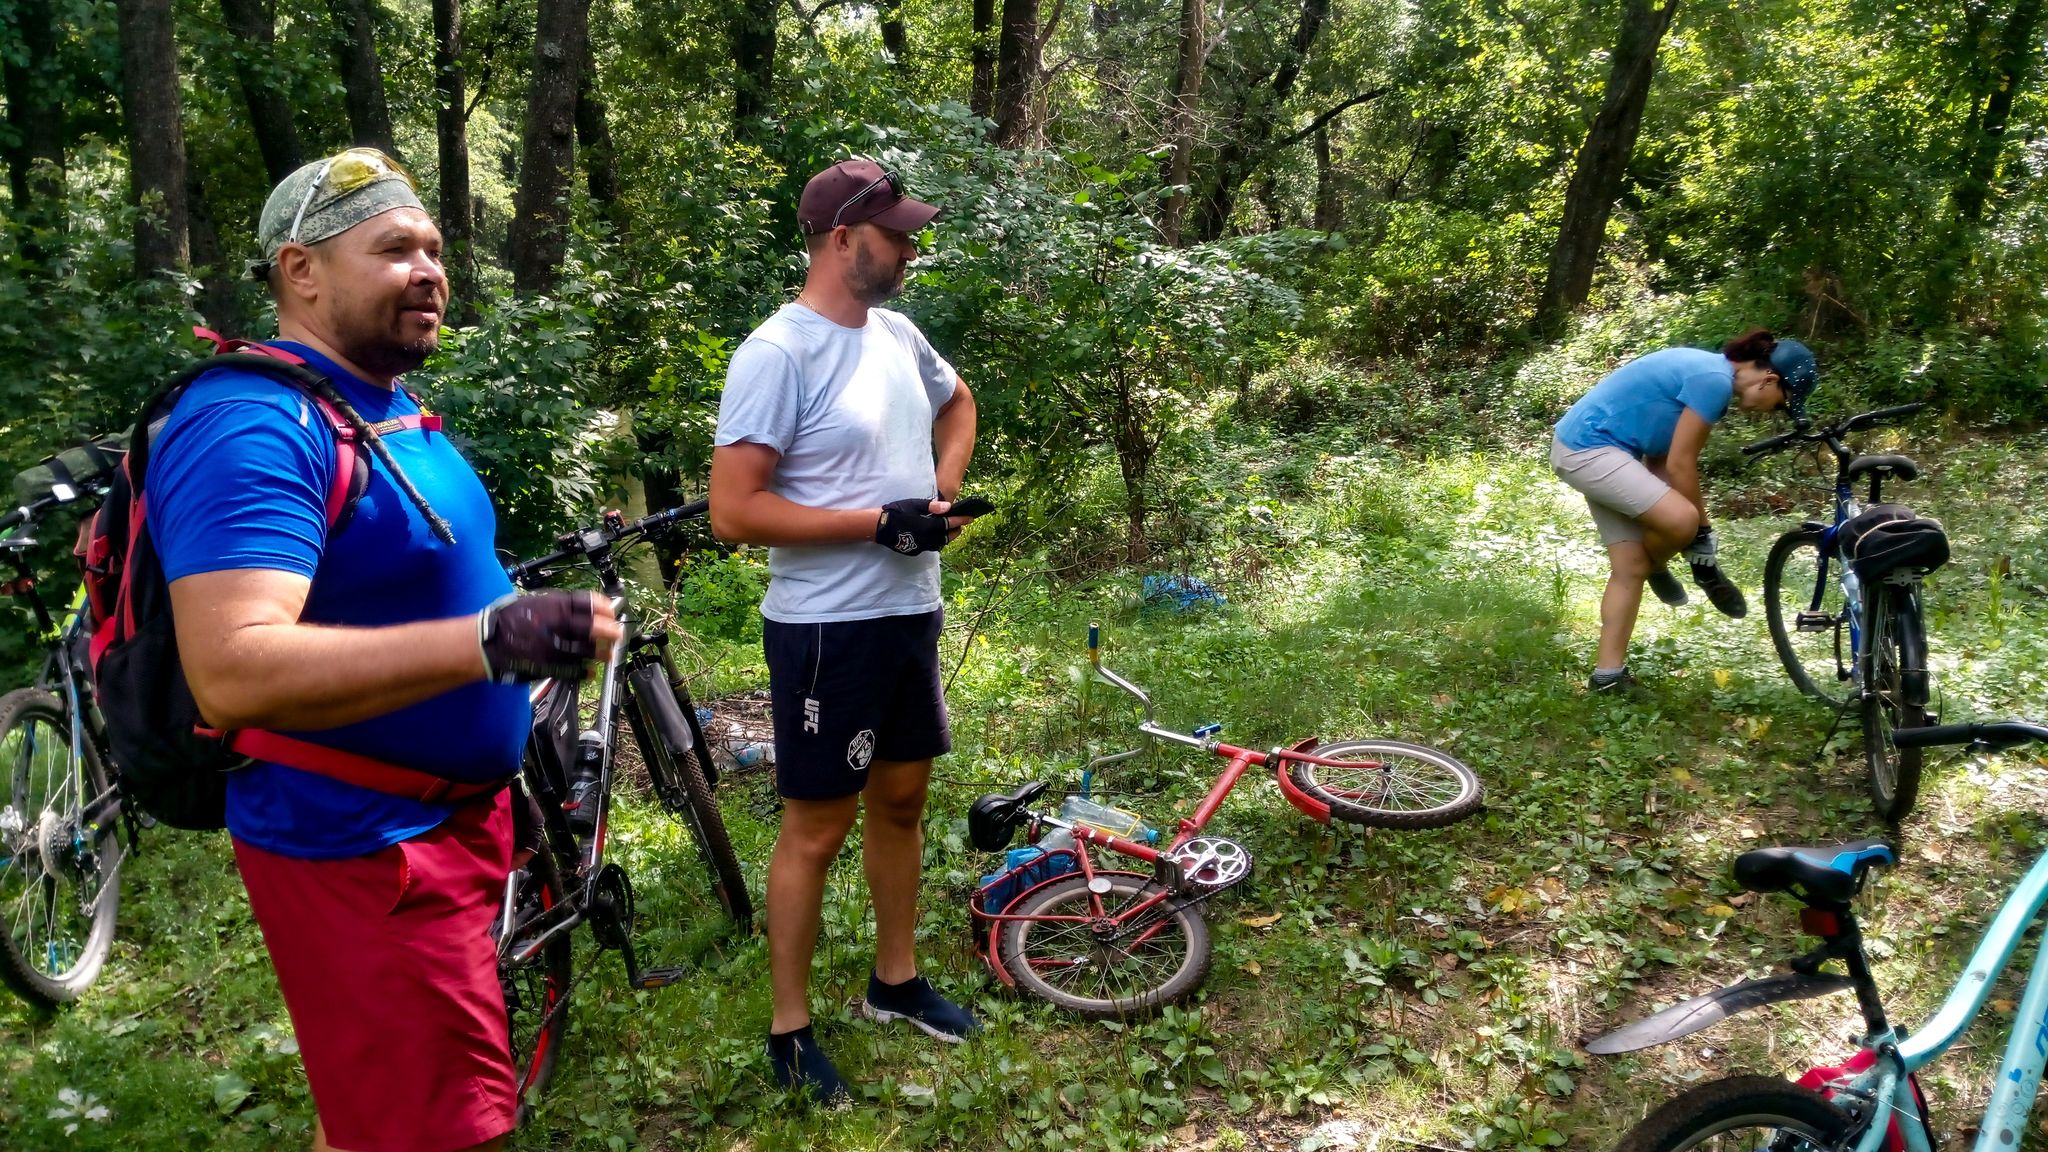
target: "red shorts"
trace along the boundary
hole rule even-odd
[[[331,1146],[351,1152],[449,1152],[503,1136],[515,1126],[516,1100],[506,1012],[491,934],[511,862],[510,793],[464,806],[438,828],[366,856],[336,860],[309,860],[281,856],[236,840],[235,857],[289,1010],[316,1106]]]

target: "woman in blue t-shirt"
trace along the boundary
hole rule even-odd
[[[1634,684],[1624,662],[1646,582],[1665,604],[1684,605],[1687,593],[1665,566],[1683,551],[1698,584],[1718,610],[1736,618],[1747,612],[1742,594],[1720,570],[1699,483],[1698,456],[1711,431],[1733,403],[1752,411],[1790,410],[1796,416],[1817,379],[1814,357],[1798,340],[1778,340],[1766,329],[1755,329],[1727,342],[1718,353],[1694,348],[1669,348],[1644,355],[1612,371],[1571,407],[1557,425],[1550,458],[1557,476],[1584,494],[1610,559],[1611,571],[1602,602],[1600,643],[1590,688],[1601,692]]]

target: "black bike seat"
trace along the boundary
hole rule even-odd
[[[1735,879],[1747,890],[1762,893],[1787,891],[1808,904],[1845,904],[1860,890],[1870,869],[1896,863],[1896,849],[1881,839],[1867,839],[1837,845],[1767,847],[1739,855],[1734,864]]]
[[[1917,464],[1909,458],[1901,455],[1867,455],[1854,458],[1848,465],[1844,474],[1846,480],[1853,481],[1863,475],[1871,473],[1890,473],[1903,483],[1916,479],[1919,474]]]
[[[1047,790],[1047,783],[1035,781],[1020,787],[1010,794],[984,794],[971,805],[968,819],[970,842],[983,851],[1001,851],[1011,842],[1023,817],[1023,809]]]

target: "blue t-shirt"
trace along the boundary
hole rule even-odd
[[[351,521],[329,542],[325,508],[337,460],[336,438],[318,409],[297,390],[266,376],[226,369],[199,378],[179,401],[156,441],[145,482],[150,532],[168,581],[212,571],[266,569],[295,573],[313,581],[301,620],[340,625],[381,626],[471,614],[513,589],[495,554],[495,512],[475,473],[440,432],[401,429],[382,437],[392,454],[435,511],[449,522],[457,543],[451,547],[438,540],[382,462],[365,453],[371,479]],[[366,790],[313,773],[260,762],[229,775],[225,821],[236,838],[286,856],[321,859],[364,855],[438,826],[453,808]],[[499,778],[517,772],[532,716],[524,687],[478,682],[364,722],[291,736],[462,781]],[[324,373],[370,424],[419,412],[405,392],[365,383],[306,346],[282,343]]]
[[[1711,426],[1725,415],[1733,395],[1734,364],[1720,353],[1692,348],[1670,348],[1646,354],[1611,371],[1567,411],[1555,428],[1556,438],[1568,449],[1583,450],[1607,446],[1623,448],[1639,459],[1667,455],[1682,410],[1691,409]]]

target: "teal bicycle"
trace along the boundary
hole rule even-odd
[[[1798,1083],[1742,1074],[1698,1085],[1666,1103],[1628,1133],[1616,1152],[1683,1152],[1695,1149],[1783,1152],[1932,1152],[1936,1142],[1915,1074],[1944,1055],[1982,1010],[2000,973],[2011,963],[2026,931],[2048,903],[2048,854],[2035,863],[2000,910],[1941,1008],[1915,1033],[1888,1023],[1850,902],[1873,869],[1896,862],[1896,850],[1881,840],[1867,840],[1833,846],[1763,848],[1737,857],[1734,876],[1750,892],[1786,892],[1802,902],[1801,928],[1822,941],[1817,949],[1790,962],[1790,972],[1744,982],[1680,1003],[1594,1040],[1586,1049],[1600,1056],[1639,1050],[1689,1036],[1737,1013],[1773,1003],[1852,990],[1866,1024],[1856,1055],[1839,1067],[1812,1070]],[[1974,1147],[1979,1152],[2020,1149],[2048,1055],[2048,947],[2035,956]],[[1982,750],[2008,749],[2029,741],[2048,741],[2048,727],[2014,721],[1939,725],[1895,733],[1901,746],[1970,745]],[[1846,975],[1820,971],[1832,960],[1842,963]]]

